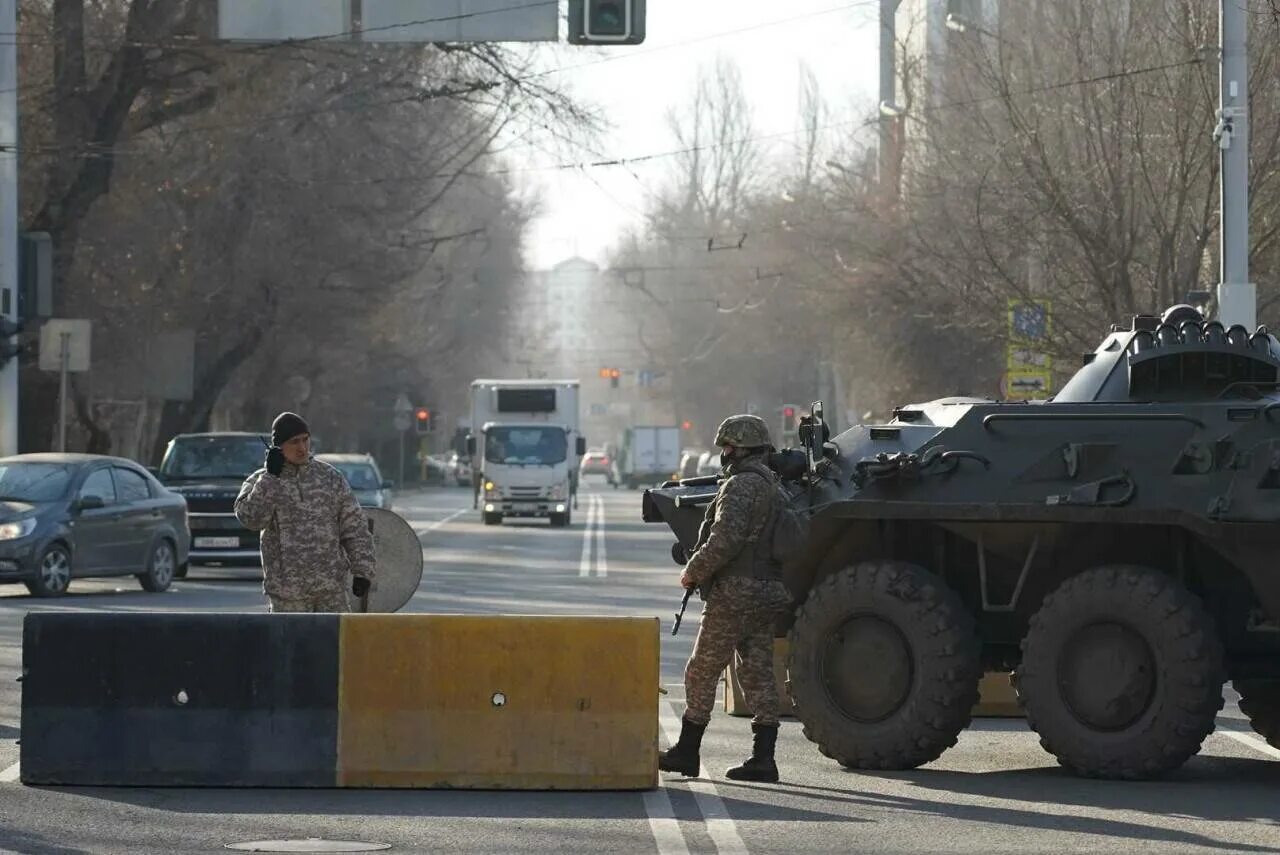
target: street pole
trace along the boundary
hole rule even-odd
[[[399,431],[399,472],[397,484],[403,489],[405,478],[405,430]]]
[[[1226,326],[1240,324],[1253,331],[1257,324],[1256,287],[1249,279],[1249,203],[1248,199],[1249,149],[1247,27],[1248,12],[1244,0],[1220,0],[1220,107],[1219,120],[1214,136],[1221,150],[1221,223],[1220,282],[1218,288],[1219,320]]]
[[[879,134],[877,161],[878,183],[884,193],[891,196],[896,185],[897,153],[897,125],[901,118],[891,113],[887,108],[897,103],[896,78],[896,14],[901,0],[880,0],[880,53],[879,91],[880,95]]]
[[[67,415],[66,410],[69,360],[70,342],[71,334],[63,331],[60,335],[59,415],[59,437],[58,450],[61,454],[66,452]]]
[[[0,122],[0,197],[0,314],[11,321],[18,321],[18,150],[17,0],[0,0]],[[0,370],[0,455],[12,455],[18,453],[19,364],[17,358],[12,358]]]

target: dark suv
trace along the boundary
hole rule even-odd
[[[234,504],[244,479],[262,466],[266,448],[264,437],[256,433],[221,432],[179,435],[170,441],[156,476],[168,489],[183,496],[187,503],[191,536],[190,560],[192,564],[260,564],[259,532],[246,530],[234,516]]]

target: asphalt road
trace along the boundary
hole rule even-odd
[[[265,611],[256,571],[198,568],[163,595],[144,594],[132,579],[75,581],[70,596],[53,603],[31,599],[22,587],[0,589],[0,770],[0,850],[27,853],[162,853],[219,851],[225,844],[262,839],[317,838],[383,842],[402,852],[683,852],[1132,853],[1280,852],[1280,754],[1251,735],[1230,694],[1227,708],[1203,752],[1172,777],[1158,782],[1118,783],[1081,780],[1062,772],[1020,720],[979,719],[939,761],[908,773],[845,772],[806,742],[796,721],[784,723],[777,753],[783,784],[745,786],[724,780],[722,770],[745,757],[750,741],[748,722],[718,714],[704,739],[705,779],[669,778],[653,793],[536,793],[431,791],[31,788],[16,783],[21,622],[26,612],[44,609]],[[409,611],[462,613],[658,615],[664,623],[662,670],[670,694],[659,709],[667,740],[678,730],[682,669],[699,621],[694,608],[676,640],[665,633],[680,595],[665,529],[640,522],[638,494],[588,482],[572,529],[557,531],[533,522],[484,528],[470,506],[470,490],[442,488],[402,497],[396,508],[417,528],[426,551],[427,575]],[[601,495],[604,519],[604,562],[595,548],[582,560],[589,493]]]

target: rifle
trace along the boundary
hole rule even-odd
[[[675,614],[675,620],[671,634],[674,636],[678,633],[685,611],[692,596],[696,589],[690,588],[685,592],[679,612]]]

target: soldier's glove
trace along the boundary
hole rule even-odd
[[[371,590],[371,584],[370,580],[364,577],[355,576],[352,581],[352,591],[355,596],[359,598],[364,596]]]
[[[274,446],[268,449],[265,460],[265,467],[268,473],[278,477],[282,472],[286,460],[282,450],[278,447]]]

